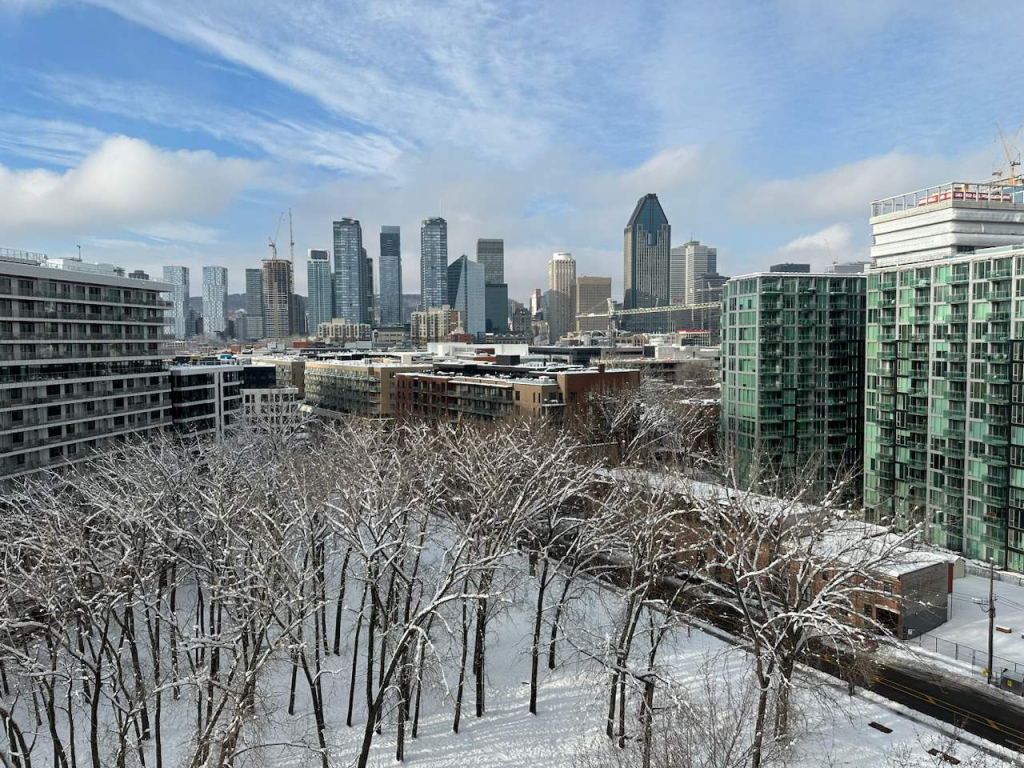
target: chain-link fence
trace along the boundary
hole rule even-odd
[[[987,651],[973,648],[964,644],[929,635],[923,635],[906,640],[909,645],[916,645],[927,651],[952,658],[962,663],[970,665],[972,671],[986,669],[989,659]],[[1002,657],[993,655],[993,675],[998,678],[1003,669],[1016,672],[1024,673],[1024,664]]]

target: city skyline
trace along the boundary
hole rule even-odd
[[[962,5],[940,4],[948,24],[934,24],[936,8],[874,7],[719,9],[647,5],[637,14],[592,8],[585,25],[572,24],[572,9],[531,3],[499,18],[475,4],[453,15],[438,7],[425,35],[421,11],[381,18],[370,5],[316,6],[330,35],[310,36],[307,16],[289,6],[272,4],[236,14],[228,4],[199,11],[188,1],[165,8],[145,3],[20,2],[1,4],[6,111],[0,122],[0,225],[10,246],[69,257],[80,243],[85,257],[159,274],[162,264],[187,265],[197,276],[208,263],[229,268],[229,293],[242,292],[244,269],[266,257],[281,211],[294,208],[296,253],[331,246],[331,222],[342,215],[359,218],[368,233],[391,224],[413,233],[423,218],[440,215],[449,220],[451,253],[471,253],[478,237],[505,237],[509,296],[522,297],[542,282],[550,252],[571,250],[587,273],[613,276],[613,295],[622,295],[620,257],[623,220],[638,195],[656,191],[679,237],[713,243],[732,275],[791,260],[827,267],[829,250],[841,261],[863,259],[870,239],[864,201],[954,178],[987,179],[1002,154],[993,121],[1011,131],[1024,114],[995,97],[982,70],[948,63],[944,51],[978,48],[1023,17],[1018,6],[998,6],[981,17]],[[642,66],[675,77],[678,86],[651,96],[633,84],[637,63],[615,55],[618,50],[642,51]],[[414,235],[403,254],[403,285],[410,294],[420,290]],[[934,121],[937,94],[958,104],[958,121]],[[296,291],[307,293],[305,270],[298,269]],[[44,181],[39,195],[25,195],[34,178]],[[367,238],[368,257],[378,260],[376,238]],[[360,45],[338,44],[344,28]],[[914,78],[891,78],[891,71],[915,71]],[[943,65],[921,69],[921,60],[941,60]],[[680,35],[698,43],[679,49]]]

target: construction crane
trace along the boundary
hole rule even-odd
[[[1015,178],[1016,180],[1015,168],[1021,165],[1019,146],[1019,137],[1024,126],[1024,124],[1018,126],[1012,137],[1008,138],[997,121],[995,124],[1002,146],[1005,157],[1008,164],[1008,177],[1003,173],[1002,169],[997,169],[992,172],[997,181],[1007,180],[1011,188],[1016,186]]]
[[[284,213],[282,212],[279,217],[276,231],[274,236],[269,239],[269,246],[272,252],[272,259],[276,261],[278,257],[277,248],[277,242],[283,220]]]
[[[294,242],[292,220],[292,213],[291,208],[288,209],[289,221],[289,235],[290,241],[289,260],[294,262]]]

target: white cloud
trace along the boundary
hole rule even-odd
[[[895,151],[882,155],[868,158],[800,178],[773,180],[751,184],[736,199],[734,206],[740,217],[747,218],[779,217],[785,220],[817,220],[846,216],[859,216],[866,220],[871,200],[951,181],[970,181],[987,179],[990,171],[991,151],[977,151],[955,157],[919,156]]]
[[[143,141],[122,136],[108,139],[76,167],[61,174],[43,169],[13,170],[0,165],[0,227],[15,231],[54,231],[84,228],[94,232],[104,227],[128,227],[192,216],[207,217],[221,212],[256,175],[258,167],[250,161],[220,158],[208,151],[163,151]]]
[[[866,260],[866,246],[855,244],[850,225],[843,223],[836,223],[814,233],[795,238],[777,249],[776,256],[781,260],[809,263],[813,269],[820,270],[826,269],[834,263],[840,263],[857,260]]]

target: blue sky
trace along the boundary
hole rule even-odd
[[[402,226],[405,290],[418,290],[419,220],[439,213],[449,220],[450,258],[472,252],[477,237],[505,237],[510,294],[519,299],[544,281],[551,251],[573,251],[580,274],[611,275],[621,293],[623,227],[639,195],[658,192],[679,244],[692,237],[719,247],[720,272],[737,275],[782,259],[827,262],[866,257],[869,200],[951,180],[984,180],[1003,162],[994,122],[1012,134],[1024,116],[1013,95],[1013,61],[1003,53],[1024,18],[1021,4],[858,2],[588,3],[512,2],[281,2],[277,0],[96,0],[0,0],[0,245],[68,256],[81,243],[85,257],[158,273],[164,263],[191,265],[196,295],[201,265],[228,266],[232,291],[243,290],[243,269],[265,257],[282,210],[294,209],[298,288],[305,290],[305,249],[330,246],[332,220],[348,215],[362,220],[367,251],[376,258],[380,224]]]

